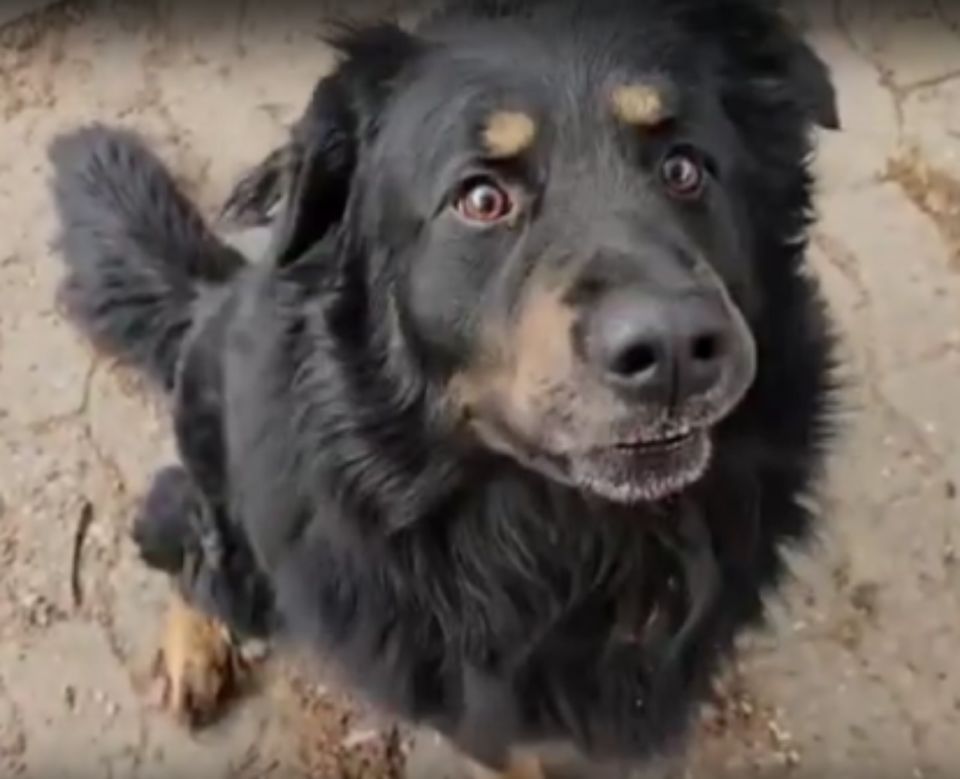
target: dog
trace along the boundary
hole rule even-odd
[[[350,28],[335,40],[342,62],[319,83],[288,141],[242,179],[227,206],[270,225],[270,256],[253,264],[217,237],[144,142],[128,131],[93,124],[57,137],[50,149],[65,276],[61,291],[65,311],[95,345],[149,376],[170,398],[181,463],[159,472],[134,525],[134,538],[147,565],[170,574],[179,587],[164,658],[175,710],[197,713],[223,697],[226,648],[251,636],[295,642],[332,659],[354,688],[387,711],[444,734],[474,765],[503,776],[541,776],[540,749],[557,744],[598,763],[643,764],[678,744],[738,634],[763,619],[763,598],[784,578],[783,550],[809,537],[815,525],[804,496],[816,488],[835,434],[835,334],[820,291],[805,267],[806,236],[813,218],[812,131],[840,126],[829,70],[783,16],[761,0],[462,0],[408,32],[388,23]]]

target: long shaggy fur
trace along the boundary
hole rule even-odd
[[[192,558],[186,589],[203,580],[194,600],[248,633],[280,632],[335,657],[361,690],[407,717],[434,725],[466,751],[494,766],[515,743],[560,739],[598,757],[645,758],[678,736],[736,633],[763,617],[762,596],[782,577],[782,548],[809,535],[811,519],[800,497],[814,486],[830,437],[832,338],[818,291],[802,268],[811,211],[808,128],[837,123],[825,69],[761,3],[727,0],[704,2],[505,3],[482,0],[425,28],[427,41],[472,40],[475,20],[507,25],[539,15],[566,31],[565,14],[603,7],[612,40],[635,34],[640,47],[653,44],[639,18],[664,19],[681,30],[684,45],[707,53],[719,99],[748,158],[732,187],[744,208],[743,261],[757,272],[751,325],[758,349],[758,378],[738,410],[715,430],[715,459],[707,476],[688,492],[654,507],[615,506],[582,494],[512,460],[465,444],[444,416],[446,396],[426,365],[423,342],[412,343],[402,304],[399,254],[412,237],[395,229],[404,198],[387,194],[372,153],[390,94],[429,70],[431,46],[390,27],[354,33],[345,43],[345,65],[320,84],[285,154],[272,154],[261,173],[266,184],[288,181],[273,265],[249,267],[214,238],[145,145],[126,133],[92,127],[57,140],[52,152],[70,311],[92,339],[153,376],[176,399],[175,422],[185,472],[160,476],[137,537],[147,561],[168,571]],[[274,205],[254,176],[244,186]],[[171,506],[199,515],[184,527]],[[598,38],[586,35],[566,45],[595,46]],[[454,290],[469,301],[474,290]]]
[[[194,206],[182,195],[171,175],[139,139],[125,132],[95,126],[57,139],[49,152],[55,170],[54,195],[62,231],[61,252],[68,264],[62,298],[70,315],[95,342],[142,370],[165,387],[172,388],[181,344],[196,315],[196,302],[204,284],[216,285],[230,279],[244,263],[242,257],[218,241],[208,229]]]

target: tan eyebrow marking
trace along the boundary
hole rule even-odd
[[[638,83],[618,86],[612,92],[611,99],[613,112],[623,122],[632,125],[643,127],[653,127],[659,125],[669,118],[668,109],[663,96],[660,91],[651,85]]]
[[[489,118],[483,131],[483,142],[489,154],[495,159],[503,159],[517,156],[531,147],[536,135],[537,128],[533,118],[525,113],[517,111],[496,111]]]

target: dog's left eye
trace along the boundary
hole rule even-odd
[[[694,199],[700,196],[705,188],[707,177],[707,171],[703,158],[694,150],[683,146],[670,151],[663,159],[660,169],[660,177],[669,194],[677,198],[687,200]]]
[[[500,221],[510,216],[513,212],[515,207],[513,199],[505,189],[491,179],[485,178],[478,178],[467,182],[460,192],[455,203],[455,207],[460,216],[468,221],[476,223],[489,224]]]

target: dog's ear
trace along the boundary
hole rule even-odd
[[[343,217],[362,145],[376,126],[378,114],[395,78],[422,48],[418,39],[396,26],[385,24],[372,27],[344,32],[330,42],[342,54],[343,60],[336,71],[318,83],[306,111],[293,130],[287,162],[288,182],[284,196],[285,204],[276,226],[274,242],[274,261],[279,266],[289,264],[327,234]]]
[[[793,38],[789,43],[787,49],[787,85],[793,90],[800,105],[812,121],[827,129],[836,130],[842,129],[836,93],[829,68],[810,45],[798,38]]]
[[[836,95],[829,68],[803,37],[800,31],[784,17],[775,0],[697,0],[689,5],[693,10],[695,27],[711,41],[721,36],[725,50],[727,95],[735,101],[760,102],[773,112],[782,109],[800,111],[809,122],[830,129],[840,129],[841,124]]]

